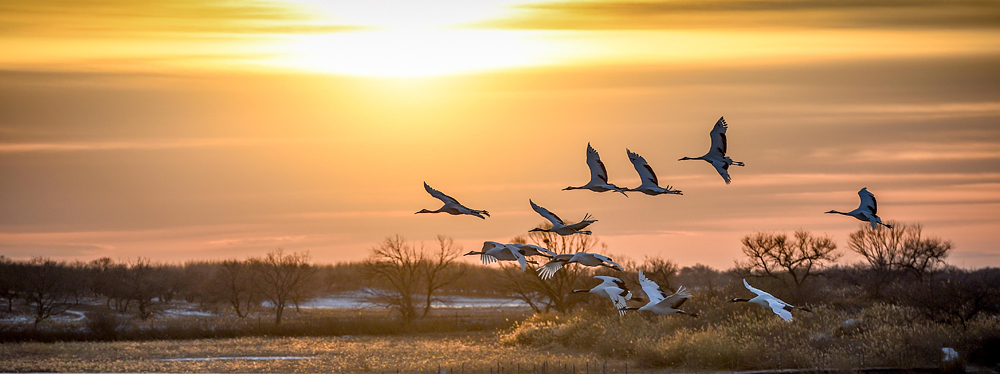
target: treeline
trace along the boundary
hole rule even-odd
[[[36,325],[82,304],[103,304],[109,311],[123,315],[133,315],[140,320],[152,319],[173,301],[196,303],[204,310],[220,313],[230,313],[241,319],[256,313],[270,313],[275,324],[280,324],[286,309],[292,307],[298,310],[303,302],[318,296],[344,292],[357,291],[380,303],[385,300],[384,288],[391,288],[391,284],[371,276],[372,261],[319,265],[311,263],[308,253],[287,253],[281,249],[263,255],[220,261],[194,261],[181,264],[157,263],[145,258],[118,261],[106,257],[87,262],[64,262],[41,257],[18,261],[0,255],[0,294],[3,304],[0,308],[0,316],[27,315]],[[475,265],[450,261],[445,264],[418,263],[414,269],[423,273],[426,264],[433,270],[431,281],[433,294],[459,294],[504,297],[495,287],[465,280],[486,278],[498,270]],[[444,273],[453,274],[444,279]]]
[[[935,320],[963,324],[979,315],[1000,313],[1000,269],[965,270],[947,266],[944,260],[953,248],[949,241],[923,235],[921,226],[895,223],[896,229],[872,229],[865,225],[849,236],[848,248],[865,260],[856,264],[837,264],[843,254],[832,238],[801,231],[792,234],[764,232],[751,233],[742,239],[744,256],[729,270],[718,270],[702,265],[679,267],[672,260],[656,257],[641,260],[612,256],[627,271],[619,272],[605,268],[589,268],[574,264],[563,267],[551,280],[540,280],[535,270],[547,260],[537,256],[525,272],[515,263],[486,266],[462,260],[463,250],[443,235],[429,248],[394,235],[373,247],[369,258],[360,262],[320,265],[311,263],[308,253],[287,253],[281,250],[243,259],[177,264],[154,263],[147,259],[124,261],[103,258],[87,262],[59,262],[44,258],[16,261],[0,256],[0,293],[8,314],[30,315],[36,325],[81,303],[102,303],[108,310],[145,320],[157,315],[169,302],[180,299],[217,313],[230,313],[241,320],[252,314],[269,313],[279,325],[287,308],[299,308],[303,302],[318,296],[351,291],[359,292],[372,302],[395,310],[403,324],[427,316],[441,295],[518,298],[536,312],[568,312],[582,307],[606,312],[608,300],[570,292],[575,289],[586,289],[596,285],[593,275],[612,275],[623,279],[633,291],[639,289],[635,270],[641,270],[667,291],[684,284],[701,300],[724,300],[747,293],[740,279],[749,278],[754,284],[793,304],[820,305],[857,311],[878,302],[913,306]],[[561,236],[545,232],[534,232],[509,241],[540,245],[558,253],[610,252],[595,236]]]

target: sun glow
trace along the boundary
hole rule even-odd
[[[555,62],[555,55],[550,46],[525,31],[477,30],[384,29],[380,30],[297,36],[283,43],[279,48],[285,51],[282,56],[267,61],[269,65],[319,72],[368,76],[421,76],[463,73],[493,69],[537,65]]]

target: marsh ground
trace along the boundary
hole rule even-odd
[[[498,362],[504,372],[541,373],[544,364],[547,373],[558,373],[564,368],[581,373],[585,372],[584,363],[603,366],[606,358],[558,347],[521,347],[500,344],[494,332],[473,332],[467,333],[394,335],[388,336],[292,337],[251,337],[227,339],[168,340],[121,342],[0,343],[0,372],[232,372],[335,373],[350,372],[393,373],[397,372],[422,373],[437,372],[438,368],[450,372],[488,373],[495,370]],[[612,371],[620,372],[625,362],[613,359],[606,362]]]

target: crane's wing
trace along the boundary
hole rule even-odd
[[[591,173],[591,181],[593,182],[598,179],[604,182],[605,184],[608,183],[608,177],[606,167],[600,159],[598,152],[588,143],[587,154],[587,163]]]
[[[593,254],[593,256],[597,258],[606,263],[611,265],[619,270],[623,271],[623,268],[618,264],[614,262],[611,258],[598,254]]]
[[[550,221],[554,225],[558,225],[560,226],[565,225],[564,221],[559,217],[545,208],[539,206],[529,199],[529,202],[533,210],[535,211],[543,217]]]
[[[529,248],[534,250],[543,256],[551,258],[557,254],[545,248],[536,245],[526,244],[510,244],[513,246],[522,250],[523,252],[524,248]]]
[[[710,134],[711,140],[711,147],[709,154],[715,153],[720,156],[724,157],[727,151],[727,142],[726,131],[728,127],[724,117],[720,117]]]
[[[759,296],[768,296],[772,299],[776,299],[770,294],[764,291],[755,288],[749,285],[749,283],[744,279],[743,278],[743,282],[746,288],[755,294]]]
[[[673,294],[667,297],[663,302],[668,306],[674,309],[678,308],[689,298],[693,296],[689,294],[688,295],[686,287],[680,286],[677,291]]]
[[[584,218],[585,219],[577,223],[570,225],[567,226],[570,228],[576,230],[581,230],[585,228],[591,224],[597,221],[598,220],[593,220]]]
[[[537,270],[541,279],[546,280],[552,278],[557,271],[563,267],[565,260],[563,259],[554,259],[539,267]]]
[[[624,290],[616,287],[605,287],[604,290],[606,294],[607,294],[618,311],[620,316],[624,316],[626,312],[627,305],[626,300],[623,295],[625,292]]]
[[[432,196],[442,201],[446,204],[452,204],[461,205],[457,200],[431,187],[424,181],[424,187],[427,192]]]
[[[861,210],[861,214],[869,221],[873,230],[878,229],[877,224],[879,220],[876,217],[876,216],[864,210]]]
[[[717,171],[727,184],[731,184],[731,178],[728,172],[729,165],[726,162],[716,161],[711,163],[716,169]]]
[[[649,299],[649,304],[654,304],[666,299],[668,295],[665,294],[655,282],[645,277],[640,269],[638,272],[640,286],[646,294]]]
[[[602,285],[617,287],[623,290],[627,290],[627,288],[623,282],[618,278],[610,276],[606,276],[598,275],[593,278],[602,280]]]
[[[786,321],[792,321],[792,315],[790,311],[785,308],[785,303],[777,299],[772,297],[767,299],[769,305],[773,312]]]
[[[642,180],[642,184],[646,184],[648,181],[655,185],[658,185],[658,180],[652,168],[651,168],[643,157],[627,149],[627,152],[629,159]]]
[[[520,251],[515,248],[510,248],[508,245],[507,250],[511,252],[520,265],[522,269],[522,271],[525,271],[527,266],[527,262],[526,257],[521,254]]]
[[[861,202],[860,209],[868,209],[872,215],[877,215],[877,203],[875,199],[874,195],[865,188],[863,188],[858,192]]]
[[[489,241],[485,241],[482,249],[481,260],[483,264],[491,264],[497,262],[498,260],[496,257],[488,253],[496,248],[500,243]]]

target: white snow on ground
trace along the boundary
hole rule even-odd
[[[0,318],[0,322],[7,323],[25,324],[34,322],[34,318],[29,316],[21,315],[14,315],[16,316],[11,316]]]
[[[69,310],[48,318],[49,321],[64,322],[74,322],[83,320],[87,317],[84,312]],[[34,324],[34,316],[30,315],[21,315],[16,315],[0,318],[0,322],[6,323],[25,324]]]
[[[75,318],[63,317],[65,321],[80,321],[86,318],[86,316],[84,312],[75,311],[71,310],[68,310],[63,313],[66,314],[71,314],[76,316]]]
[[[261,361],[274,360],[305,360],[318,359],[318,357],[307,357],[285,356],[261,356],[259,357],[251,356],[249,357],[216,357],[194,358],[182,358],[160,359],[155,361],[169,362],[176,361],[213,361],[236,360]]]
[[[200,316],[204,317],[215,316],[213,313],[204,311],[185,309],[168,309],[163,311],[165,312],[163,313],[182,316]]]
[[[323,296],[309,300],[300,304],[301,309],[353,309],[378,307],[379,305],[369,301],[366,292],[348,292],[339,294]],[[501,307],[514,308],[529,307],[523,300],[507,298],[489,298],[454,296],[441,296],[434,299],[438,299],[432,302],[432,307],[439,308],[494,308]]]

